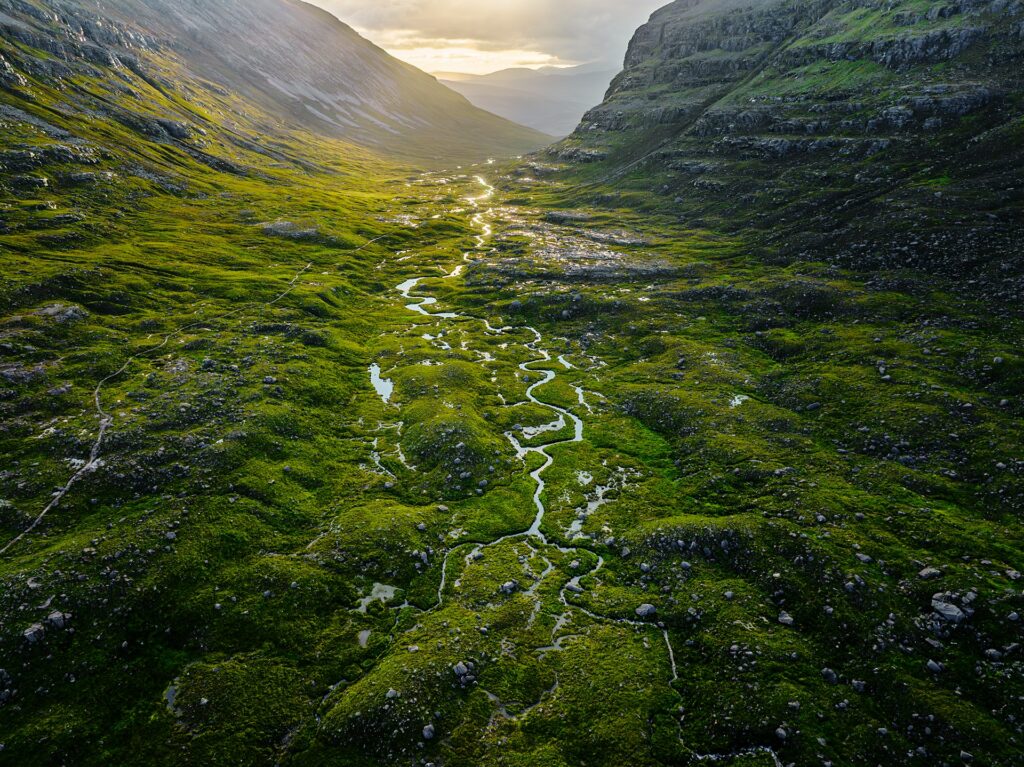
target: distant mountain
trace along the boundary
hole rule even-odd
[[[602,65],[585,65],[571,68],[546,67],[541,69],[513,68],[482,76],[448,73],[439,74],[439,79],[450,88],[462,94],[477,106],[550,135],[565,136],[572,132],[585,112],[600,103],[615,72]]]
[[[97,64],[138,66],[152,76],[167,79],[171,87],[189,78],[213,84],[276,115],[282,122],[403,156],[472,159],[492,154],[513,155],[545,145],[548,137],[480,110],[427,74],[388,55],[327,12],[297,0],[105,0],[94,2],[55,0],[45,3],[1,0],[0,24],[4,37],[32,50],[41,50],[76,69],[73,59],[84,57],[94,69]],[[50,65],[38,57],[26,55],[27,68],[43,70]]]

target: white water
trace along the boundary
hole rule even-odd
[[[545,433],[562,431],[569,422],[573,427],[572,437],[548,443],[542,446],[525,446],[513,432],[505,433],[519,458],[524,460],[531,453],[544,457],[542,465],[529,473],[536,484],[533,500],[536,510],[532,525],[525,531],[504,536],[487,544],[476,543],[464,559],[466,566],[485,549],[516,539],[534,539],[551,546],[542,529],[546,513],[543,497],[546,486],[544,475],[554,462],[551,450],[561,445],[583,442],[585,422],[569,410],[539,400],[534,392],[557,379],[556,369],[531,366],[550,365],[553,360],[552,353],[543,348],[544,337],[537,329],[528,326],[495,328],[487,320],[453,313],[430,313],[426,308],[437,303],[435,298],[412,294],[414,290],[425,277],[414,277],[395,287],[399,294],[409,302],[406,308],[419,314],[436,319],[472,319],[482,322],[488,334],[497,335],[526,331],[533,333],[534,339],[522,345],[539,357],[518,366],[525,373],[541,373],[543,378],[529,386],[526,392],[527,401],[550,411],[554,418],[549,424],[522,430],[522,438],[528,440]],[[560,599],[567,613],[575,609],[592,619],[645,629],[653,628],[650,623],[622,618],[608,618],[569,603],[565,592],[570,589],[578,590],[580,579],[596,574],[604,565],[604,559],[599,556],[596,566],[587,573],[573,577],[561,590]],[[492,211],[478,211],[471,220],[482,231],[476,238],[476,251],[482,250],[494,231],[486,218]],[[446,552],[441,565],[441,577],[433,610],[442,607],[448,582],[448,564],[451,556],[464,547],[457,546]],[[479,208],[481,202],[491,198],[496,190],[479,176],[476,180],[486,189],[482,195],[466,199],[472,207]],[[667,630],[661,630],[669,653],[672,683],[678,679],[675,656]],[[609,488],[600,487],[587,508],[590,514],[606,501],[604,495]],[[554,635],[569,619],[564,614],[558,621],[552,635],[552,649],[559,649],[567,637],[559,638]],[[541,580],[556,568],[546,559],[547,568],[528,593],[534,596]],[[589,410],[582,387],[574,387],[581,405]],[[575,369],[562,355],[556,360],[566,370]],[[561,553],[576,553],[578,548],[556,546]],[[462,273],[461,265],[448,274],[447,279]],[[464,261],[472,261],[472,253],[464,253]]]
[[[371,383],[375,391],[382,399],[385,403],[389,403],[394,390],[394,383],[389,379],[382,378],[380,365],[374,363],[369,368]]]

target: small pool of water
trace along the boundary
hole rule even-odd
[[[374,363],[369,368],[371,384],[376,392],[382,399],[385,403],[389,403],[394,390],[394,383],[389,379],[382,378],[380,365]]]

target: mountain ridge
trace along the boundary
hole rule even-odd
[[[226,0],[213,6],[198,0],[109,0],[94,4],[55,0],[56,14],[26,0],[4,0],[2,26],[11,39],[51,49],[55,56],[74,56],[77,49],[88,62],[86,67],[127,65],[143,77],[148,66],[157,71],[169,65],[183,68],[202,81],[216,83],[293,125],[389,152],[394,156],[423,157],[431,155],[480,159],[490,154],[512,155],[544,145],[548,137],[475,108],[461,96],[439,85],[434,78],[388,55],[328,12],[298,0]],[[46,75],[47,65],[28,54],[24,62]]]
[[[614,72],[586,65],[580,67],[529,69],[509,69],[479,76],[465,75],[449,80],[441,79],[442,83],[465,96],[482,108],[551,135],[564,136],[572,132],[582,115],[602,99]]]

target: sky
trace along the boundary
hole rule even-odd
[[[667,4],[669,0],[308,0],[333,13],[362,34],[397,57],[431,73],[456,72],[483,74],[510,67],[564,66],[596,62],[615,70],[621,65],[630,37],[654,10]]]

